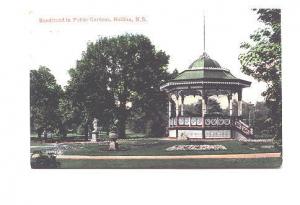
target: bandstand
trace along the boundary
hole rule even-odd
[[[175,78],[161,85],[160,89],[168,93],[169,99],[169,119],[168,134],[170,138],[183,139],[231,139],[241,135],[245,137],[253,137],[253,129],[246,124],[241,120],[242,112],[242,94],[243,88],[250,87],[251,82],[237,78],[231,74],[230,70],[221,67],[219,63],[211,58],[204,52],[201,56],[190,65],[188,69],[183,71]],[[211,115],[207,113],[207,105],[208,99],[212,96],[223,96],[227,96],[228,102],[229,113],[226,115],[217,114]],[[184,108],[184,103],[187,96],[201,96],[202,114],[198,116],[186,116]],[[233,117],[233,95],[237,95],[238,102],[237,115]],[[175,104],[176,116],[171,116],[172,100]]]

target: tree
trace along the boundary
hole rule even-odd
[[[209,98],[207,104],[207,113],[223,113],[223,111],[221,107],[220,108],[220,104],[216,99],[212,98]]]
[[[69,131],[69,130],[73,130],[77,128],[79,128],[77,127],[83,124],[81,122],[82,118],[81,112],[78,108],[78,107],[73,106],[72,102],[68,97],[65,92],[64,92],[59,101],[59,109],[60,119],[59,130],[62,137],[66,137]]]
[[[77,61],[76,68],[69,70],[70,79],[66,87],[65,98],[65,106],[69,107],[69,114],[72,116],[70,120],[79,128],[79,132],[84,135],[87,141],[89,132],[92,128],[91,123],[92,125],[93,118],[99,119],[100,124],[104,129],[108,129],[108,125],[112,123],[112,112],[114,100],[108,89],[108,75],[106,70],[106,66],[98,56],[100,56],[99,52],[93,44],[88,44],[88,50],[82,54],[82,60]],[[70,102],[69,106],[66,102]]]
[[[267,107],[265,102],[257,102],[255,106],[254,119],[254,130],[255,134],[259,135],[270,134],[270,130],[269,129],[265,129],[269,127],[268,120],[267,122],[269,110]]]
[[[178,74],[177,68],[171,73],[163,72],[156,77],[158,77],[156,81],[151,81],[152,85],[148,86],[153,88],[150,90],[144,90],[143,98],[138,98],[133,105],[131,113],[135,115],[138,113],[140,114],[140,118],[131,118],[131,120],[141,127],[143,126],[146,136],[151,137],[155,137],[164,136],[166,133],[166,128],[168,124],[168,97],[165,92],[161,92],[159,87],[162,82],[170,80],[176,77]]]
[[[270,111],[268,115],[269,130],[273,132],[277,141],[281,144],[282,132],[282,116],[281,112],[282,108],[281,81],[281,13],[280,9],[261,9],[257,10],[253,10],[258,14],[258,20],[266,25],[265,27],[259,29],[250,36],[250,42],[243,42],[240,47],[245,50],[239,57],[242,72],[253,77],[259,81],[264,81],[267,85],[267,90],[262,93],[266,100],[266,104]]]
[[[202,100],[199,100],[196,104],[186,105],[184,107],[184,112],[186,116],[193,116],[191,117],[198,116],[202,116]],[[207,114],[215,114],[224,113],[224,112],[220,106],[220,104],[216,99],[212,98],[208,98],[207,107]]]
[[[59,102],[60,96],[62,92],[61,86],[57,85],[55,77],[51,73],[49,68],[42,66],[40,66],[38,70],[30,70],[30,117],[31,131],[37,131],[39,138],[43,130],[46,129],[52,130],[59,129],[60,125],[59,110]]]
[[[202,114],[202,106],[201,101],[196,102],[198,103],[192,104],[188,104],[184,105],[184,115],[187,116],[194,117],[201,116]],[[175,111],[175,105],[174,107],[174,113]]]
[[[70,93],[71,98],[75,105],[80,107],[84,113],[86,124],[90,122],[93,116],[100,118],[107,121],[111,124],[113,119],[117,119],[117,125],[119,137],[124,139],[126,122],[131,113],[134,108],[140,107],[146,116],[155,115],[159,112],[165,94],[159,91],[159,86],[162,81],[168,79],[168,75],[166,68],[169,57],[163,51],[157,51],[148,38],[142,35],[135,35],[127,34],[119,36],[108,38],[107,37],[101,38],[94,43],[88,43],[87,50],[83,52],[81,60],[78,61],[76,68],[70,70],[71,79],[67,88],[68,93]]]

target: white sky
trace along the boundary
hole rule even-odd
[[[238,77],[252,82],[252,86],[243,90],[243,100],[249,102],[254,102],[263,100],[261,93],[265,88],[265,83],[260,83],[248,76],[241,73],[238,57],[241,51],[239,47],[241,42],[249,40],[249,35],[261,25],[257,22],[255,13],[248,7],[236,9],[232,8],[224,8],[219,4],[217,8],[212,4],[205,6],[198,4],[170,4],[161,2],[159,5],[153,3],[131,4],[127,2],[122,4],[119,1],[118,6],[111,1],[98,3],[94,1],[94,5],[71,6],[60,9],[50,4],[48,5],[36,3],[30,6],[26,14],[29,18],[28,34],[29,46],[30,69],[37,69],[40,64],[49,67],[59,83],[64,86],[69,78],[67,70],[75,66],[76,60],[80,59],[82,51],[86,50],[86,43],[89,41],[94,41],[100,36],[110,36],[126,33],[124,32],[143,34],[149,37],[156,48],[164,51],[170,56],[169,69],[171,72],[175,67],[180,71],[187,69],[190,64],[203,53],[203,12],[205,9],[206,23],[206,51],[211,57],[219,62],[224,67],[230,69],[232,74]],[[90,22],[86,23],[39,23],[39,18],[84,17],[92,17],[129,17],[142,16],[148,19],[146,23],[101,22],[95,23]]]

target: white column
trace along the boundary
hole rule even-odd
[[[205,95],[203,96],[202,97],[202,136],[205,140],[205,115],[207,112],[207,104],[206,104],[208,100],[208,99]]]
[[[169,119],[168,117],[169,121],[169,128],[170,126],[171,111],[171,100],[169,97],[168,108],[168,113]]]
[[[227,98],[228,96],[229,111],[229,115],[232,116],[233,111],[232,100],[232,95],[228,95]]]
[[[231,117],[233,113],[233,111],[232,100],[230,100],[229,103],[229,113]]]
[[[181,116],[185,115],[184,114],[184,97],[185,96],[181,95]]]
[[[169,100],[168,105],[168,113],[170,119],[171,117],[171,100]]]
[[[238,116],[242,116],[242,101],[238,101]]]
[[[204,115],[205,115],[207,111],[207,107],[206,103],[207,99],[206,101],[205,97],[202,97],[202,117],[204,117]]]
[[[243,89],[239,90],[238,95],[238,116],[242,116],[242,90]]]
[[[179,115],[179,96],[176,96],[176,103],[175,101],[176,107],[176,117],[180,116]]]

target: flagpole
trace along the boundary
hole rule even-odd
[[[203,41],[204,49],[203,48],[204,52],[205,54],[205,14],[203,14],[203,39],[204,43]]]

